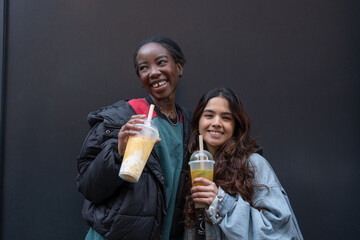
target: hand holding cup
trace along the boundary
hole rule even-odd
[[[137,132],[141,130],[141,128],[138,124],[143,124],[146,119],[146,114],[141,114],[143,115],[135,115],[131,116],[130,120],[124,125],[121,128],[118,134],[118,153],[122,156],[124,155],[127,143],[130,136],[133,136],[137,134]]]
[[[160,141],[158,129],[152,121],[152,116],[154,108],[154,105],[151,105],[149,111],[148,118],[144,121],[144,115],[139,117],[133,116],[120,132],[124,135],[119,137],[119,143],[118,148],[119,154],[123,152],[124,144],[126,141],[126,146],[121,167],[119,172],[119,176],[124,180],[131,182],[138,182],[148,159],[155,143]]]
[[[192,196],[195,203],[195,208],[204,208],[208,206],[212,201],[216,195],[214,196],[213,194],[218,192],[216,186],[213,182],[213,171],[214,163],[212,155],[207,151],[203,149],[202,141],[202,137],[200,134],[199,138],[200,150],[196,151],[191,155],[189,163],[191,172],[191,176],[193,183],[193,187],[191,190],[193,194]]]
[[[210,205],[213,201],[218,193],[218,189],[215,183],[214,182],[202,177],[199,177],[194,179],[192,183],[194,185],[191,189],[192,197],[194,201],[194,202],[199,203],[206,204],[206,206]]]

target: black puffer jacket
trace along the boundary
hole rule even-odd
[[[115,239],[162,239],[163,230],[166,216],[166,200],[164,179],[158,158],[153,150],[138,183],[130,183],[122,180],[118,175],[122,160],[117,151],[117,135],[122,125],[126,124],[132,115],[136,114],[133,108],[125,101],[120,101],[112,105],[89,114],[88,121],[92,128],[87,137],[78,158],[78,167],[77,186],[79,191],[84,195],[85,199],[82,214],[86,221],[98,232],[110,240]],[[184,227],[181,223],[182,218],[184,174],[184,168],[180,176],[172,228],[171,230],[170,239],[182,239]],[[190,128],[191,112],[178,106],[183,118],[184,130],[183,140],[184,157],[183,168],[188,166],[189,154],[187,150],[188,136]]]

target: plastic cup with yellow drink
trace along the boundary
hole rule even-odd
[[[215,161],[214,161],[212,156],[208,151],[204,150],[198,150],[193,153],[190,158],[189,165],[190,165],[191,177],[192,181],[196,178],[201,177],[205,178],[211,181],[213,181],[213,170]],[[195,208],[204,208],[208,207],[208,205],[204,203],[196,202],[195,203]],[[202,185],[201,183],[197,183],[192,186]]]
[[[158,130],[154,123],[151,120],[153,110],[154,106],[151,105],[148,117],[148,119],[144,121],[144,124],[135,124],[140,126],[142,130],[138,131],[136,135],[129,137],[125,151],[122,163],[120,170],[119,175],[122,179],[131,182],[138,182],[143,170],[155,143],[159,136]]]

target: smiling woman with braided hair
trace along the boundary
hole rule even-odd
[[[85,198],[82,214],[90,228],[85,240],[120,239],[136,240],[141,239],[155,240],[170,239],[179,240],[183,238],[184,228],[182,224],[184,202],[183,197],[184,174],[183,167],[187,165],[189,154],[187,150],[188,135],[190,128],[191,113],[175,103],[175,98],[178,81],[182,74],[185,61],[184,56],[179,46],[171,39],[159,36],[155,36],[139,44],[134,53],[134,61],[135,71],[149,95],[145,98],[123,100],[89,114],[88,121],[92,129],[86,138],[78,158],[78,168],[77,187]],[[155,105],[152,121],[158,126],[160,138],[155,145],[138,182],[132,183],[122,180],[118,175],[121,165],[128,138],[141,129],[134,124],[143,123],[150,108],[150,103]]]

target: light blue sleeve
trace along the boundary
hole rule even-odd
[[[268,187],[255,187],[254,203],[256,208],[251,207],[249,203],[243,200],[239,193],[235,197],[228,194],[220,187],[216,197],[213,202],[206,211],[208,219],[214,224],[217,224],[228,239],[299,239],[303,239],[285,192],[268,162],[262,156],[253,154],[249,160],[250,167],[254,167],[255,181]]]

